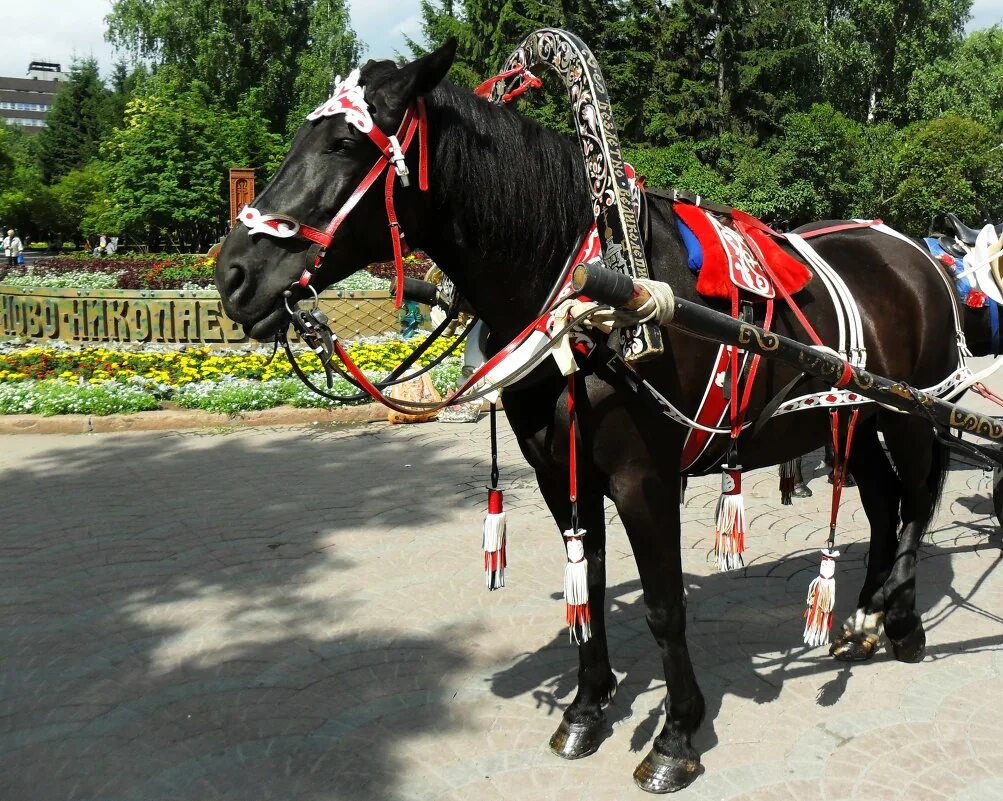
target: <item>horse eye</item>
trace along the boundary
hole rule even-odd
[[[334,141],[325,151],[327,153],[341,153],[350,149],[354,143],[354,140],[349,138],[342,138]]]

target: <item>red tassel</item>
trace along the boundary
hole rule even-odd
[[[506,518],[503,507],[503,495],[501,490],[495,489],[489,489],[488,506],[488,513],[485,519],[483,531],[484,564],[486,585],[489,590],[499,589],[505,586],[506,549]]]
[[[805,620],[804,641],[808,646],[817,646],[829,642],[836,591],[834,574],[835,570],[835,558],[839,556],[839,552],[826,549],[822,551],[823,556],[818,577],[813,580],[809,588],[807,598],[807,606],[804,616]]]
[[[587,577],[587,566],[582,539],[586,532],[581,529],[564,531],[567,555],[564,592],[566,603],[566,620],[569,627],[569,635],[573,643],[582,644],[591,639],[591,623]]]
[[[741,492],[742,467],[725,465],[722,469],[722,491],[717,508],[715,536],[715,554],[721,570],[729,570],[744,566],[743,554],[745,549],[746,525],[745,520],[744,502]]]
[[[781,505],[792,505],[792,494],[797,482],[797,473],[798,459],[785,462],[780,465],[780,483]]]

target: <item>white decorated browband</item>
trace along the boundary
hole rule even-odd
[[[345,116],[346,122],[354,126],[363,133],[368,133],[374,129],[374,123],[364,93],[364,87],[359,85],[360,69],[355,69],[343,80],[338,76],[335,81],[334,91],[330,98],[319,106],[307,116],[307,120],[312,121],[322,118],[341,114]]]

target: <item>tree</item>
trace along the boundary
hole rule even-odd
[[[75,168],[82,166],[96,156],[101,140],[111,127],[113,111],[110,104],[110,94],[101,81],[95,59],[87,59],[73,63],[68,83],[55,97],[52,109],[47,119],[47,127],[39,133],[39,161],[43,182],[51,183]]]
[[[859,121],[887,120],[900,123],[906,121],[908,88],[917,70],[940,56],[946,57],[961,43],[964,24],[969,17],[972,0],[826,0],[825,33],[820,49],[823,59],[823,78],[828,88],[826,99],[848,116]]]
[[[915,123],[903,131],[894,166],[894,181],[898,191],[886,203],[892,222],[907,232],[918,235],[925,233],[933,215],[954,212],[962,218],[971,220],[998,219],[1003,213],[1003,152],[996,137],[983,124],[952,114],[932,121]]]
[[[62,238],[78,242],[88,236],[100,234],[102,230],[92,229],[85,226],[85,220],[93,220],[107,204],[105,182],[101,166],[98,162],[93,162],[85,167],[72,170],[64,176],[51,189],[59,213],[54,225],[54,232]]]
[[[101,174],[108,191],[103,206],[89,208],[83,219],[84,228],[127,235],[156,245],[164,238],[176,247],[183,244],[200,247],[211,243],[228,223],[226,184],[227,169],[235,165],[258,167],[264,177],[276,161],[281,148],[279,135],[269,133],[253,91],[232,111],[216,106],[207,94],[196,88],[186,88],[166,71],[149,82],[143,93],[128,104],[124,123],[103,146]]]
[[[343,0],[115,0],[108,18],[108,39],[129,51],[136,58],[149,60],[155,67],[173,66],[190,82],[204,84],[223,107],[233,110],[252,87],[258,89],[262,112],[274,131],[284,131],[292,109],[303,102],[303,92],[311,91],[319,69],[330,76],[339,64],[320,64],[325,54],[339,58],[358,53],[358,43],[349,27]],[[299,90],[295,86],[302,59],[309,76]]]
[[[297,73],[294,79],[295,106],[289,120],[289,127],[292,131],[300,124],[305,116],[329,96],[332,80],[337,75],[346,75],[359,63],[364,47],[350,26],[350,16],[343,0],[318,0],[310,6],[307,45],[299,57]]]
[[[1003,130],[1003,29],[995,26],[988,29],[974,31],[967,35],[959,47],[948,54],[917,69],[908,88],[908,106],[911,118],[927,119],[950,113],[969,117],[997,131]]]

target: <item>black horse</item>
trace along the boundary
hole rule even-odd
[[[594,219],[579,146],[509,108],[491,104],[443,80],[456,50],[452,43],[401,67],[387,61],[369,61],[360,75],[375,123],[385,132],[396,131],[408,109],[424,97],[429,129],[430,189],[423,193],[415,182],[395,190],[397,216],[410,244],[430,254],[490,328],[493,346],[498,349],[537,316],[566,260]],[[605,704],[615,691],[605,632],[604,495],[615,503],[632,547],[642,583],[649,627],[662,653],[667,686],[666,723],[634,777],[646,791],[678,790],[696,778],[701,762],[690,741],[705,712],[686,645],[686,604],[680,554],[680,456],[686,430],[657,413],[624,385],[602,358],[591,358],[577,375],[579,430],[579,516],[585,530],[593,637],[579,648],[579,688],[551,745],[564,758],[585,756],[598,748]],[[916,551],[940,495],[947,453],[924,420],[869,405],[863,406],[849,466],[871,525],[870,559],[858,606],[873,620],[881,617],[897,659],[917,662],[923,655],[926,635],[915,609]],[[933,263],[905,241],[862,228],[824,235],[812,243],[840,274],[859,303],[869,355],[868,369],[921,387],[935,386],[958,364],[951,291]],[[275,178],[257,199],[256,206],[322,229],[357,187],[379,154],[370,140],[338,115],[304,122]],[[215,271],[225,310],[255,339],[268,340],[288,322],[281,295],[296,281],[314,252],[307,241],[257,235],[239,226],[226,239]],[[560,530],[569,529],[567,381],[548,365],[504,393],[505,412]],[[391,258],[381,180],[346,218],[312,280],[318,290],[370,263]],[[694,412],[718,346],[667,328],[665,355],[640,366],[644,376],[681,409]],[[831,434],[827,413],[812,411],[781,416],[740,437],[741,461],[747,469],[777,464],[818,448]],[[647,255],[655,278],[671,285],[679,296],[699,302],[670,201],[650,198]],[[828,294],[810,284],[796,299],[825,343],[837,340],[837,322]],[[753,418],[795,374],[783,365],[763,364],[749,410]],[[861,626],[838,649],[843,658],[869,658],[874,641]],[[780,303],[773,330],[805,341],[804,330]],[[418,147],[406,153],[412,177],[418,169]]]

